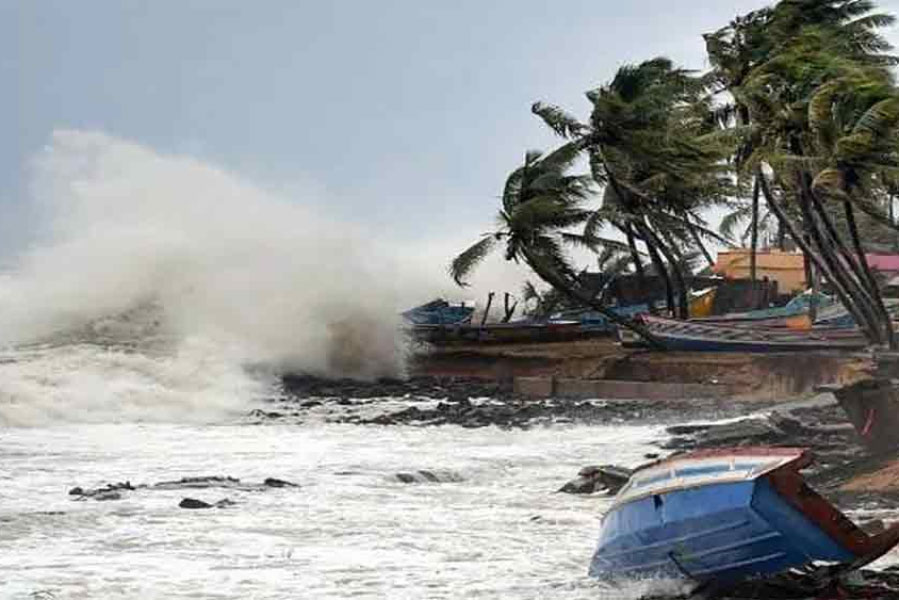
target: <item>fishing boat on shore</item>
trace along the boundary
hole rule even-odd
[[[745,580],[773,576],[792,569],[809,568],[826,562],[833,573],[857,569],[882,556],[899,543],[899,524],[870,536],[806,484],[799,471],[813,462],[809,451],[799,448],[743,447],[700,451],[675,456],[639,467],[617,495],[613,505],[603,518],[598,545],[589,567],[589,575],[607,581],[642,578],[688,579],[698,583],[725,587]]]
[[[463,303],[454,305],[442,298],[438,298],[422,305],[413,308],[402,313],[403,317],[410,323],[414,325],[458,325],[470,323],[475,309],[471,306],[467,306]]]
[[[805,330],[793,330],[786,328],[768,328],[744,324],[705,323],[690,321],[681,321],[648,315],[641,315],[636,319],[669,350],[719,352],[791,352],[817,350],[855,350],[863,348],[868,344],[863,334],[856,329],[822,327]],[[643,340],[628,330],[619,327],[619,339],[624,347],[645,346]]]
[[[599,335],[610,335],[606,332],[584,327],[579,321],[560,321],[558,322],[517,322],[507,323],[440,325],[416,325],[411,328],[410,333],[414,339],[435,344],[456,343],[528,343],[569,341]]]
[[[468,343],[545,343],[569,341],[602,337],[613,337],[617,328],[604,314],[588,309],[577,309],[557,313],[544,320],[523,320],[504,323],[491,323],[473,324],[470,318],[466,321],[457,323],[413,323],[408,330],[414,339],[435,344]],[[632,318],[649,310],[648,306],[643,304],[623,307],[610,307],[609,310],[624,318]]]
[[[808,329],[812,324],[808,316],[811,304],[815,301],[816,309],[825,309],[834,305],[834,300],[829,296],[822,294],[814,295],[809,291],[793,298],[785,306],[772,307],[743,312],[736,312],[691,319],[693,322],[712,324],[724,324],[728,325],[745,324],[768,327],[783,327],[795,329]]]

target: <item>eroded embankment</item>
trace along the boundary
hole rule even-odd
[[[824,384],[844,384],[868,377],[874,368],[872,357],[866,353],[836,353],[828,352],[777,354],[658,352],[623,349],[610,338],[567,342],[530,344],[459,345],[421,348],[412,362],[413,372],[433,376],[458,376],[509,381],[520,379],[524,385],[514,386],[522,395],[538,396],[549,395],[588,398],[592,397],[625,398],[650,391],[661,397],[668,395],[680,399],[692,397],[736,397],[773,401],[807,393]],[[623,382],[659,383],[655,388],[626,386]],[[673,385],[708,386],[708,389],[678,387]]]

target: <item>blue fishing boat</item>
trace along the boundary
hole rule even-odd
[[[402,316],[413,325],[453,325],[470,323],[474,312],[474,307],[463,304],[455,305],[441,298],[403,312]]]
[[[727,586],[747,579],[771,576],[792,569],[826,563],[847,569],[858,568],[883,555],[899,542],[899,530],[896,525],[876,535],[867,534],[807,485],[798,471],[811,463],[811,456],[804,448],[742,448],[700,451],[676,456],[638,468],[616,497],[612,507],[603,518],[599,541],[589,569],[590,576],[610,581],[637,578],[687,579],[702,584]]]

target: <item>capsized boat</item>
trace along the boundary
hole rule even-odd
[[[742,447],[699,451],[675,456],[640,467],[618,493],[610,510],[604,515],[598,544],[589,569],[590,576],[610,581],[635,578],[690,579],[700,584],[727,586],[747,579],[772,576],[791,569],[826,563],[852,571],[882,556],[899,542],[899,524],[876,535],[868,535],[804,482],[799,470],[811,464],[811,453],[801,448]]]

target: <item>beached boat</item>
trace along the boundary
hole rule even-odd
[[[557,323],[578,321],[583,329],[594,331],[604,331],[612,334],[617,327],[606,315],[589,308],[560,311],[550,316],[548,323]],[[626,306],[615,306],[609,307],[610,311],[623,318],[632,318],[638,315],[650,312],[649,304],[638,304]]]
[[[607,332],[586,327],[577,321],[557,321],[553,322],[526,322],[494,323],[482,325],[463,324],[453,325],[414,325],[410,331],[414,339],[436,344],[453,343],[527,343],[568,341],[601,335],[609,335]]]
[[[470,323],[474,312],[474,307],[463,304],[455,305],[441,298],[432,301],[403,312],[402,316],[410,323],[416,325],[453,325]]]
[[[838,569],[853,570],[883,555],[899,542],[899,526],[895,525],[876,535],[867,534],[806,484],[798,471],[812,462],[809,452],[799,448],[741,448],[700,451],[679,455],[638,468],[619,492],[610,510],[603,517],[599,541],[589,569],[590,576],[606,580],[656,577],[694,580],[699,583],[728,586],[746,579],[772,576],[785,571],[825,563],[841,565]]]
[[[436,344],[467,342],[486,343],[516,343],[557,342],[611,336],[616,332],[616,326],[603,313],[585,309],[579,309],[560,312],[553,315],[547,320],[525,320],[506,323],[488,323],[480,325],[468,323],[446,324],[415,324],[410,329],[412,336],[416,339]],[[649,307],[643,304],[623,307],[609,307],[610,310],[625,318],[632,318],[648,311]]]
[[[714,324],[735,324],[746,323],[768,327],[783,327],[799,329],[806,329],[810,327],[812,322],[807,317],[813,297],[817,302],[817,308],[822,309],[832,306],[834,302],[832,298],[823,294],[813,295],[809,291],[794,298],[784,306],[767,308],[744,312],[715,315],[694,319],[696,322]]]
[[[867,344],[866,338],[857,329],[831,328],[814,328],[804,331],[785,328],[767,328],[743,323],[735,324],[708,323],[691,321],[681,321],[642,314],[638,319],[668,350],[693,351],[745,352],[790,352],[816,350],[852,350],[864,348]],[[642,346],[645,342],[627,329],[619,328],[619,338],[623,346]]]

